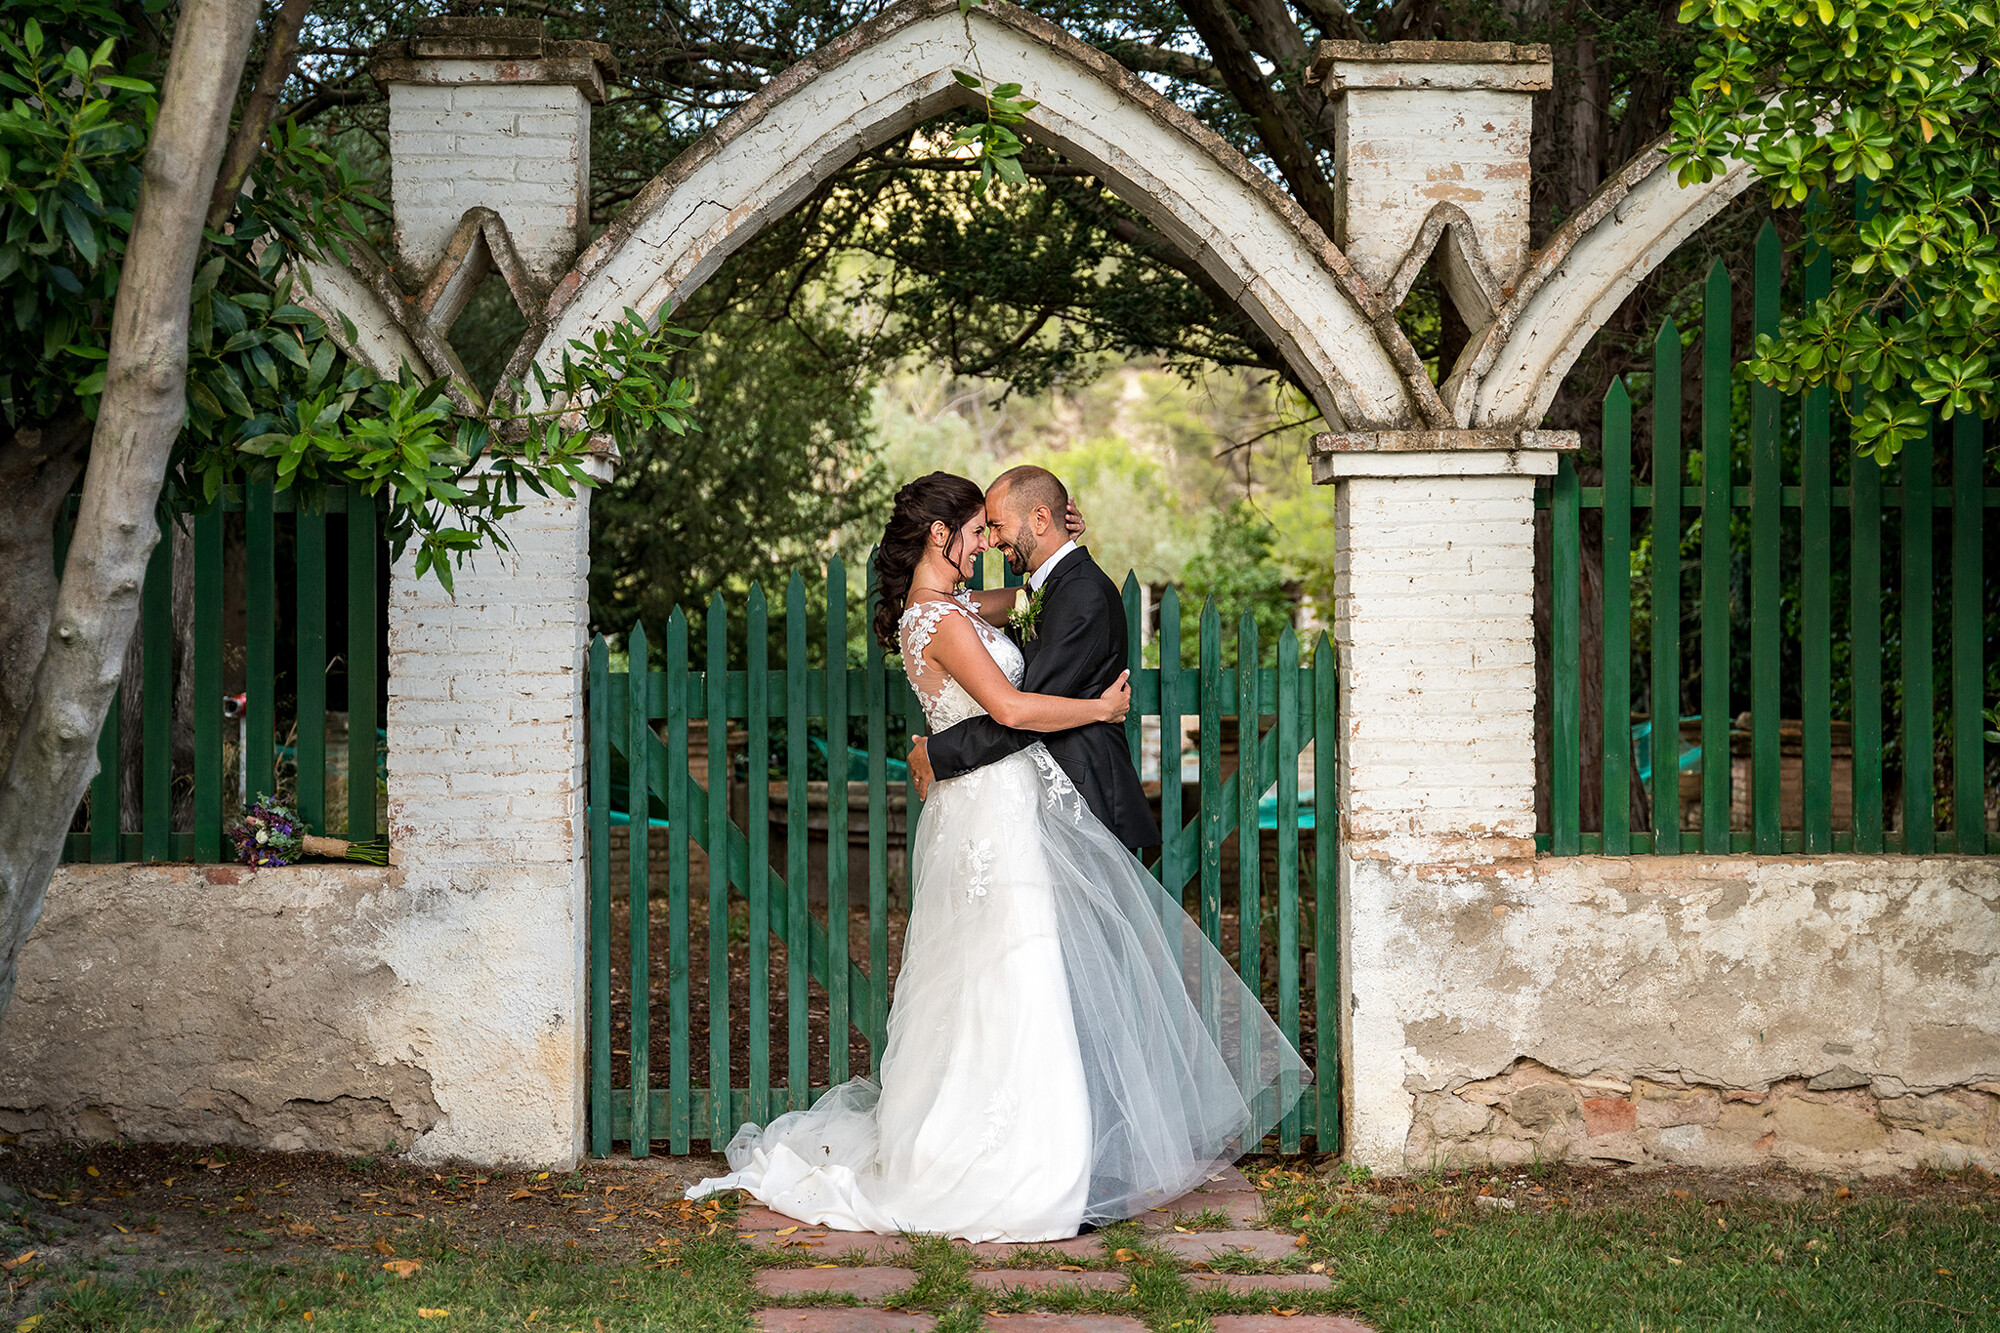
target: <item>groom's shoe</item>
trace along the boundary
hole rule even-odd
[[[1077,1235],[1081,1236],[1091,1234],[1095,1232],[1099,1229],[1096,1224],[1085,1222],[1079,1225]]]

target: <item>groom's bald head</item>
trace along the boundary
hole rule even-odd
[[[1050,470],[1031,465],[1021,465],[1002,472],[985,494],[988,520],[999,545],[1007,553],[1008,563],[1018,574],[1030,572],[1062,545],[1069,497],[1066,488]]]
[[[1036,508],[1047,507],[1052,522],[1060,526],[1070,498],[1062,482],[1049,470],[1035,465],[1022,465],[1006,470],[994,481],[987,494],[989,504],[1002,508],[1025,522]]]

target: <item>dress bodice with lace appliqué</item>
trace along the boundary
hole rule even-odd
[[[935,733],[972,717],[985,715],[986,711],[950,674],[925,663],[924,653],[945,615],[961,614],[971,622],[992,658],[1017,689],[1024,679],[1025,664],[1021,649],[1005,633],[982,618],[968,594],[959,591],[952,599],[915,602],[906,607],[900,620],[900,642],[907,679],[923,705],[930,730]]]

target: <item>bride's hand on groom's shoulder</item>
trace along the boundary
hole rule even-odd
[[[1068,501],[1064,519],[1068,540],[1079,540],[1084,536],[1086,529],[1085,521],[1073,498]]]
[[[1121,672],[1116,680],[1099,697],[1106,711],[1105,721],[1113,723],[1122,722],[1129,711],[1131,694],[1129,669]]]

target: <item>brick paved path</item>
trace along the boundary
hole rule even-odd
[[[1328,1277],[1306,1270],[1294,1232],[1264,1228],[1258,1191],[1232,1167],[1182,1199],[1136,1220],[1142,1231],[1139,1248],[1115,1248],[1102,1233],[1031,1245],[1002,1243],[954,1244],[971,1257],[970,1283],[1016,1309],[986,1311],[983,1322],[996,1333],[1145,1333],[1143,1321],[1130,1315],[1019,1308],[1023,1305],[1072,1304],[1085,1293],[1113,1297],[1132,1290],[1134,1267],[1170,1263],[1189,1291],[1267,1302],[1263,1313],[1211,1313],[1214,1333],[1371,1333],[1364,1325],[1342,1316],[1306,1313],[1298,1308],[1300,1298],[1331,1289]],[[900,1237],[826,1230],[753,1206],[737,1216],[740,1237],[755,1248],[797,1263],[758,1269],[757,1292],[770,1303],[754,1311],[760,1327],[773,1333],[899,1333],[932,1329],[936,1316],[897,1308],[898,1298],[916,1279],[909,1245]],[[1200,1214],[1208,1214],[1201,1230],[1189,1225]],[[1227,1221],[1227,1229],[1216,1229],[1216,1213]]]

